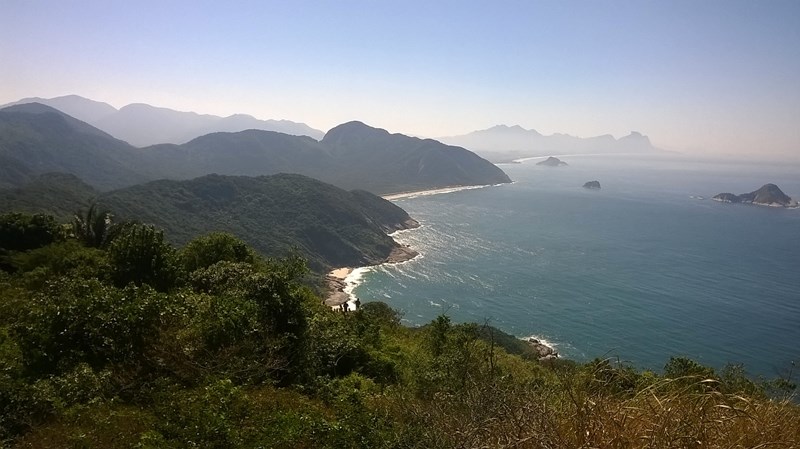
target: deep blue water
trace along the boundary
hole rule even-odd
[[[682,355],[719,368],[729,362],[743,363],[750,374],[771,377],[785,373],[792,361],[800,362],[800,211],[712,202],[709,198],[719,192],[747,193],[770,181],[777,184],[790,196],[800,198],[800,167],[787,165],[761,166],[682,161],[670,158],[636,159],[618,157],[562,156],[569,166],[558,168],[536,166],[534,161],[502,167],[516,183],[512,184],[394,201],[424,225],[419,229],[399,233],[395,238],[419,251],[421,256],[407,263],[369,268],[354,293],[363,301],[381,300],[402,311],[407,324],[422,325],[444,312],[456,321],[486,321],[516,336],[536,335],[554,344],[563,356],[581,361],[597,357],[617,357],[638,367],[660,370],[671,355]],[[603,185],[600,191],[582,189],[583,182],[596,179]]]

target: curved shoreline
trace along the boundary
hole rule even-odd
[[[334,308],[338,308],[347,302],[349,308],[356,306],[357,298],[351,293],[360,282],[363,273],[376,266],[406,262],[416,257],[419,253],[407,246],[398,243],[397,247],[393,248],[385,260],[377,264],[359,267],[342,267],[336,268],[327,273],[325,277],[329,292],[323,301],[325,305]],[[391,201],[395,200],[450,193],[466,190],[478,189],[503,185],[504,184],[488,184],[473,186],[455,186],[433,189],[393,193],[380,196],[384,199]],[[419,228],[420,224],[412,218],[410,224],[406,222],[404,227],[388,234],[390,237],[394,234]]]
[[[359,283],[363,274],[371,268],[386,264],[395,264],[405,262],[411,260],[420,254],[407,246],[400,246],[394,248],[383,262],[373,265],[351,268],[353,267],[344,267],[335,269],[326,274],[326,279],[330,292],[324,301],[324,304],[333,308],[337,308],[346,303],[351,310],[355,310],[357,307],[356,301],[358,300],[352,292]]]

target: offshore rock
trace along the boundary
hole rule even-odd
[[[565,166],[569,165],[565,162],[555,157],[550,156],[545,160],[538,162],[536,165],[548,166],[553,167]]]
[[[583,188],[590,189],[601,189],[601,185],[600,185],[599,181],[595,180],[594,181],[590,181],[586,182],[583,186]]]

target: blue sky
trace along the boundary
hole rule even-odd
[[[75,1],[0,0],[0,104],[31,96],[50,97],[75,93],[120,107],[135,102],[221,115],[248,113],[258,117],[301,121],[323,130],[354,118],[391,131],[433,137],[459,134],[500,124],[516,124],[548,134],[561,132],[585,137],[609,133],[619,137],[637,129],[661,147],[697,154],[728,153],[800,158],[800,1],[480,1],[320,1],[316,2],[120,1]]]

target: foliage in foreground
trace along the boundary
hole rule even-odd
[[[493,330],[474,324],[453,324],[445,315],[419,330],[402,327],[398,313],[382,303],[366,303],[359,311],[345,314],[329,311],[303,283],[305,267],[300,259],[264,260],[233,236],[222,234],[203,235],[179,250],[164,242],[160,230],[144,225],[126,225],[100,239],[81,239],[47,217],[0,216],[0,230],[16,234],[0,236],[15,246],[2,247],[0,279],[0,443],[14,447],[118,447],[453,448],[490,447],[545,448],[612,447],[795,447],[800,445],[800,408],[789,399],[794,387],[790,379],[760,383],[747,378],[740,366],[730,366],[719,372],[684,358],[671,358],[661,375],[601,359],[584,364],[560,360],[545,363],[515,355],[520,348]]]

